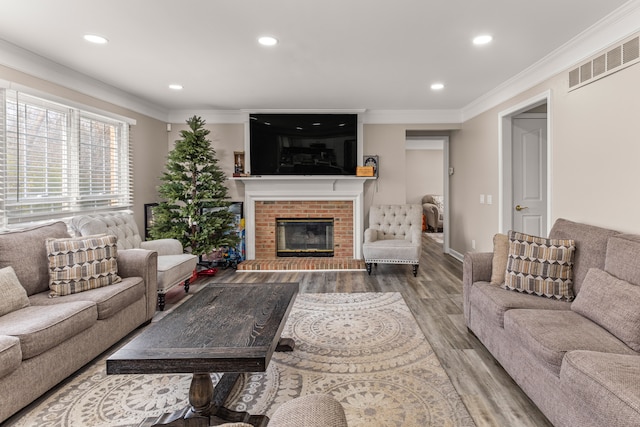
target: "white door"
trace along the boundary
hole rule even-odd
[[[514,230],[537,236],[546,236],[547,223],[547,118],[529,118],[525,115],[514,117],[512,124],[512,143],[513,193],[512,222]]]

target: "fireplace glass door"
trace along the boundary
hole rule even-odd
[[[278,257],[332,257],[334,252],[333,218],[328,218],[312,219],[306,218],[302,219],[298,218],[276,218],[276,248]]]

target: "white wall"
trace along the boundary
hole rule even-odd
[[[636,64],[572,92],[568,91],[568,72],[563,72],[464,123],[461,130],[452,133],[450,143],[450,160],[456,171],[451,180],[451,247],[461,254],[471,249],[471,240],[476,240],[476,251],[492,251],[492,235],[498,231],[499,204],[479,205],[478,194],[498,194],[498,113],[549,90],[551,94],[549,109],[551,148],[551,223],[560,217],[628,232],[640,233],[640,224],[637,213],[640,209],[640,199],[635,188],[640,180],[640,145],[638,141],[640,126],[638,115],[640,108],[640,65]]]
[[[406,192],[406,203],[413,204],[421,204],[422,197],[427,194],[438,194],[442,195],[444,191],[443,180],[443,150],[423,150],[409,149],[405,151],[405,167],[408,172],[405,176],[406,180],[405,184]]]

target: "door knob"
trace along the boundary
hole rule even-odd
[[[528,209],[528,207],[524,206],[520,206],[519,204],[515,206],[516,211],[520,211],[524,209]]]

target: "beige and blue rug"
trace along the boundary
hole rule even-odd
[[[439,426],[474,426],[473,422],[431,348],[399,293],[355,293],[351,294],[299,294],[282,336],[294,338],[296,345],[295,352],[275,354],[266,372],[247,375],[230,396],[226,405],[231,409],[271,415],[280,404],[301,395],[323,393],[331,394],[343,405],[350,426],[391,426],[414,427]],[[86,426],[98,427],[137,425],[143,418],[182,409],[186,403],[191,375],[106,375],[104,359],[100,359],[7,425],[49,427]],[[220,376],[211,375],[215,382]]]

